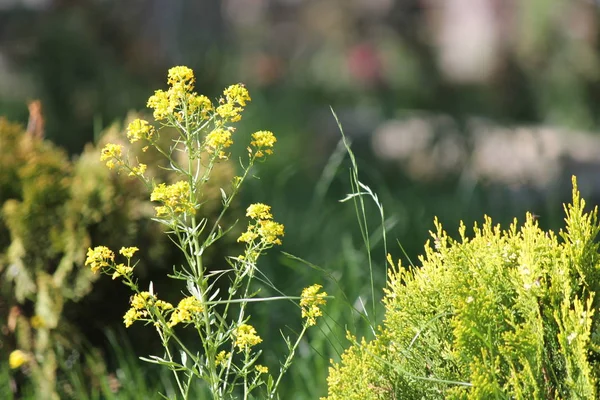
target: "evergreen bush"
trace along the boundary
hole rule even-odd
[[[482,225],[475,225],[472,236],[467,236],[465,225],[461,224],[458,240],[451,239],[436,220],[433,240],[426,244],[420,267],[391,266],[384,301],[386,316],[373,341],[359,341],[349,335],[353,343],[330,369],[328,399],[509,399],[597,399],[600,358],[600,337],[597,293],[600,282],[600,269],[597,236],[600,229],[596,209],[586,214],[574,177],[572,203],[565,206],[566,228],[557,233],[541,230],[533,214],[528,214],[524,225],[519,227],[516,221],[505,231],[486,217]]]

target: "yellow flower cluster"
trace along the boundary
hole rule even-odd
[[[216,357],[215,360],[215,364],[218,366],[225,366],[227,362],[231,355],[231,353],[224,350],[220,352],[219,352]]]
[[[265,156],[265,154],[274,154],[272,149],[277,140],[273,133],[269,131],[259,131],[252,134],[251,146],[256,147],[255,151],[256,157],[260,158]]]
[[[127,130],[127,136],[130,142],[133,143],[140,140],[151,140],[152,136],[155,134],[155,130],[153,126],[148,123],[150,122],[138,118],[134,120],[128,125]]]
[[[251,99],[248,90],[241,84],[234,84],[225,89],[223,93],[224,97],[219,100],[219,105],[215,111],[216,113],[222,120],[221,124],[228,122],[236,122],[241,120],[241,113],[246,105]]]
[[[175,95],[170,89],[168,93],[162,90],[156,90],[154,94],[149,98],[147,103],[147,107],[154,109],[153,116],[156,121],[161,121],[166,119],[174,113],[175,109],[178,104],[178,99]]]
[[[85,262],[85,266],[89,265],[93,273],[95,273],[102,268],[110,265],[114,262],[115,254],[111,250],[104,246],[98,246],[93,249],[88,248],[86,261]]]
[[[157,216],[165,216],[174,213],[182,213],[186,212],[191,213],[195,212],[193,203],[190,199],[190,184],[186,181],[180,181],[170,185],[162,183],[156,186],[151,194],[151,201],[157,201],[162,203],[165,205],[156,207],[155,208]]]
[[[246,232],[242,233],[240,236],[237,240],[237,242],[251,243],[253,241],[257,238],[258,238],[258,234],[249,226]]]
[[[134,321],[135,321],[142,317],[147,316],[147,311],[139,311],[132,308],[127,311],[123,317],[124,323],[126,327],[128,327],[132,325]]]
[[[113,169],[116,167],[125,167],[130,169],[129,176],[143,175],[147,169],[147,165],[141,163],[136,167],[131,167],[127,161],[122,158],[123,146],[118,144],[108,143],[102,150],[100,160],[102,161],[106,161],[106,165],[109,169]],[[127,135],[132,143],[138,140],[144,136],[143,130],[149,129],[153,130],[154,128],[148,125],[144,126],[140,125],[134,128],[131,128],[131,123]],[[153,135],[150,130],[147,135]],[[142,120],[135,120],[132,124],[136,122]]]
[[[130,275],[133,271],[133,267],[121,263],[114,265],[115,253],[105,246],[98,246],[93,249],[88,248],[86,262],[85,260],[85,265],[89,265],[93,273],[95,273],[105,267],[111,267],[114,271],[112,276],[113,280],[120,276],[125,276]],[[137,250],[140,250],[136,247],[122,247],[119,253],[130,259]]]
[[[209,114],[213,109],[213,105],[210,99],[203,95],[198,95],[191,93],[188,95],[187,102],[190,113],[199,113],[202,120],[209,118]]]
[[[130,172],[129,175],[130,176],[136,176],[140,175],[140,176],[144,175],[145,172],[147,168],[147,165],[142,163],[138,163],[140,164],[136,167],[133,167]]]
[[[207,119],[213,108],[212,102],[205,96],[192,93],[195,81],[193,70],[184,66],[172,67],[168,72],[168,77],[167,82],[171,87],[166,91],[158,90],[148,99],[147,106],[152,109],[154,118],[158,121],[165,120],[172,116],[177,120],[181,121],[183,117],[183,111],[186,106],[188,114],[192,114],[199,113],[201,119]]]
[[[15,350],[10,353],[9,358],[9,368],[14,369],[18,368],[29,361],[31,357],[29,354],[21,350]]]
[[[318,293],[322,286],[318,284],[303,289],[301,296],[300,304],[302,312],[302,318],[305,318],[307,326],[312,326],[316,324],[316,318],[323,315],[320,306],[327,304],[325,298],[327,296],[327,292]]]
[[[232,85],[225,89],[223,93],[225,97],[227,103],[235,104],[239,104],[240,106],[245,107],[247,103],[251,101],[251,99],[248,90],[241,84]]]
[[[210,153],[218,153],[220,159],[226,159],[227,157],[223,150],[231,146],[234,143],[231,139],[232,132],[231,129],[216,128],[207,135],[205,139],[205,146],[206,150]]]
[[[113,280],[119,277],[120,276],[127,276],[133,273],[133,267],[129,266],[127,266],[122,263],[118,263],[120,264],[115,265],[115,269],[112,275]]]
[[[250,205],[247,209],[246,216],[256,220],[269,220],[273,218],[273,217],[270,211],[271,207],[265,204],[261,203],[256,203]]]
[[[257,334],[255,328],[250,325],[246,324],[241,324],[237,329],[235,333],[235,345],[240,352],[247,350],[252,347],[262,342],[262,340]]]
[[[268,367],[258,364],[255,367],[256,370],[258,374],[264,374],[268,373]]]
[[[161,310],[169,310],[173,308],[171,304],[162,300],[157,299],[157,297],[146,291],[137,293],[131,299],[131,307],[123,317],[125,326],[128,327],[132,325],[135,320],[149,316],[150,314],[148,310],[151,307]]]
[[[194,313],[195,315],[204,311],[204,308],[201,303],[195,296],[190,296],[183,299],[179,302],[177,307],[171,315],[170,321],[168,325],[170,328],[180,323],[192,322]]]
[[[281,245],[282,241],[278,238],[284,236],[284,227],[282,224],[269,220],[259,220],[258,223],[258,227],[257,231],[259,236],[262,237],[263,242],[269,245],[274,244]]]
[[[232,137],[235,129],[227,124],[241,120],[243,110],[251,100],[250,94],[243,84],[235,84],[226,88],[215,106],[208,97],[193,92],[195,81],[193,69],[183,66],[176,66],[168,70],[167,82],[170,87],[166,90],[156,90],[147,102],[147,106],[153,110],[153,115],[156,121],[163,121],[162,126],[172,126],[180,130],[185,128],[184,135],[192,135],[205,134],[202,149],[222,159],[228,159],[227,150],[233,143]],[[123,156],[123,145],[108,143],[102,151],[101,158],[110,169],[123,167],[127,169],[129,176],[138,177],[148,182],[144,175],[149,166],[139,162],[137,166],[130,164],[128,158]],[[248,150],[252,159],[261,158],[268,154],[272,154],[276,138],[271,131],[259,131],[254,133]],[[129,123],[127,127],[127,137],[132,144],[143,139],[156,144],[157,129],[146,120],[138,118]],[[174,212],[192,211],[187,203],[176,211],[166,206],[157,207],[157,214],[162,217]],[[208,122],[214,122],[213,129],[207,133]],[[158,187],[159,192],[165,189]],[[148,146],[141,150],[146,151]]]
[[[132,308],[140,310],[145,308],[147,304],[150,305],[154,302],[154,298],[153,297],[149,292],[146,291],[135,294],[132,298],[131,301]]]
[[[119,251],[119,253],[129,259],[132,258],[135,253],[136,252],[140,249],[136,247],[122,247]]]
[[[250,224],[245,232],[241,234],[237,241],[240,242],[251,243],[256,239],[260,237],[262,243],[268,246],[276,244],[281,245],[281,241],[280,237],[284,236],[284,227],[282,224],[272,221],[272,215],[270,211],[270,206],[260,203],[249,205],[246,215],[256,221]]]
[[[122,156],[122,146],[117,144],[108,143],[102,150],[100,160],[102,161],[106,161],[106,164],[109,169],[113,169],[115,166],[119,166],[123,165]]]
[[[181,108],[183,103],[187,98],[193,88],[195,80],[193,72],[190,68],[182,66],[172,67],[168,72],[168,78],[167,83],[171,86],[166,92],[162,90],[157,90],[154,95],[149,98],[147,104],[148,107],[154,109],[153,116],[158,121],[168,119],[169,115],[181,120],[182,114],[176,114],[177,108]]]
[[[180,86],[185,90],[190,91],[193,89],[195,81],[193,70],[188,67],[184,66],[177,66],[169,69],[168,74],[168,78],[167,83],[173,87]]]

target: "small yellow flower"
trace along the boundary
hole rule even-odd
[[[232,353],[227,352],[224,350],[217,354],[215,361],[215,364],[218,366],[222,366],[226,365],[228,359],[230,358],[231,354]]]
[[[143,176],[147,168],[147,165],[142,163],[138,163],[140,164],[136,167],[133,167],[131,173],[130,171],[129,176]]]
[[[251,99],[248,91],[243,84],[234,84],[225,89],[223,93],[225,97],[227,103],[234,104],[238,104],[243,107],[245,107],[247,103],[251,101]]]
[[[189,296],[181,300],[171,315],[170,321],[168,325],[171,327],[176,325],[179,323],[192,322],[194,314],[198,314],[204,311],[204,308],[200,302],[197,298],[193,296]]]
[[[169,309],[173,308],[171,304],[162,300],[158,300],[156,296],[145,291],[136,294],[132,296],[131,302],[132,308],[136,310],[140,310],[145,309],[152,306],[162,309]]]
[[[133,267],[125,266],[124,264],[120,263],[115,266],[115,270],[112,276],[113,280],[120,276],[126,276],[132,273],[133,271]]]
[[[269,220],[273,218],[272,214],[270,212],[271,207],[267,205],[260,203],[256,203],[250,205],[247,209],[246,216],[256,220]]]
[[[325,298],[327,296],[327,292],[318,293],[322,286],[318,284],[316,284],[306,288],[302,291],[300,303],[302,314],[302,318],[305,318],[307,326],[312,326],[316,324],[316,318],[323,315],[320,306],[327,304]]]
[[[249,225],[246,232],[242,233],[237,240],[239,242],[251,243],[260,236],[262,243],[268,246],[275,245],[281,245],[281,241],[280,237],[284,237],[284,225],[271,220],[272,216],[270,210],[270,206],[260,203],[256,203],[248,207],[246,215],[256,220],[256,222]]]
[[[98,246],[93,249],[88,248],[87,254],[87,258],[84,265],[89,265],[93,273],[95,273],[100,269],[104,267],[109,266],[114,260],[115,255],[111,250],[104,246]]]
[[[100,160],[102,161],[106,161],[106,164],[109,169],[113,169],[117,165],[122,165],[123,163],[121,159],[122,153],[122,146],[117,144],[108,143],[102,150]]]
[[[146,308],[154,303],[155,297],[147,291],[144,291],[139,293],[134,294],[131,300],[131,304],[133,309],[137,310],[141,310]]]
[[[156,307],[163,310],[168,310],[173,309],[173,307],[171,303],[161,300],[157,300],[154,305]]]
[[[161,121],[167,118],[169,115],[173,113],[176,105],[169,97],[168,93],[162,90],[156,90],[154,94],[149,98],[147,103],[147,107],[154,109],[153,116],[157,121]]]
[[[154,133],[154,127],[144,120],[139,119],[135,119],[128,125],[127,130],[127,136],[131,143],[144,139],[147,140],[151,139],[151,138]]]
[[[123,318],[126,327],[128,327],[135,321],[139,319],[150,315],[149,308],[154,307],[160,310],[168,310],[174,308],[171,304],[162,300],[157,299],[157,297],[146,291],[132,295],[131,302],[131,308],[126,313]]]
[[[224,121],[237,122],[241,120],[241,112],[243,111],[242,107],[237,107],[231,103],[226,103],[219,105],[216,109],[216,114],[224,120]]]
[[[121,157],[122,153],[122,146],[117,144],[108,143],[105,146],[102,150],[101,155],[101,161],[105,161],[106,160],[113,157]]]
[[[264,156],[264,154],[273,154],[272,148],[276,142],[276,138],[272,132],[268,131],[259,131],[252,134],[251,146],[254,146],[256,149],[256,156],[260,158]]]
[[[264,374],[268,373],[268,367],[258,364],[255,367],[256,371],[260,374]]]
[[[125,257],[129,258],[133,257],[134,253],[138,251],[140,249],[136,247],[122,247],[119,251],[120,254],[125,256]]]
[[[235,333],[235,346],[238,347],[239,351],[247,350],[252,347],[262,342],[262,340],[257,334],[255,328],[250,325],[246,324],[241,324],[237,329]]]
[[[189,94],[187,101],[190,113],[194,113],[199,112],[201,119],[206,119],[209,117],[209,113],[214,109],[213,105],[210,99],[203,95]]]
[[[156,215],[159,216],[163,216],[169,214],[169,208],[164,206],[157,206],[156,208],[155,206]]]
[[[14,369],[18,368],[29,361],[31,357],[29,354],[21,350],[15,350],[10,353],[9,358],[9,368]]]
[[[172,86],[182,85],[186,90],[192,90],[195,80],[193,70],[185,66],[177,66],[169,69],[168,74],[168,84]]]
[[[278,238],[284,236],[284,225],[273,221],[267,220],[259,220],[258,233],[263,239],[266,244],[274,244],[281,245],[282,241]]]
[[[166,215],[170,212],[176,213],[187,212],[194,212],[194,206],[190,199],[190,184],[186,181],[179,181],[172,185],[160,184],[155,187],[151,195],[151,201],[157,201],[161,202],[165,205],[161,207],[156,207],[157,216]]]
[[[227,148],[233,144],[233,142],[231,139],[231,131],[221,128],[217,128],[208,134],[205,139],[205,145],[208,152],[213,153],[217,151],[221,152],[222,150]]]
[[[241,234],[237,241],[238,242],[250,243],[258,237],[258,234],[252,230],[252,227],[249,227],[247,231]]]
[[[126,313],[123,318],[124,319],[124,323],[127,328],[133,324],[133,322],[140,318],[142,315],[140,312],[132,308],[126,312]]]

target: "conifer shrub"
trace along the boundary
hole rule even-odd
[[[593,399],[598,397],[598,378],[600,374],[600,337],[597,293],[600,283],[600,259],[596,239],[599,229],[596,209],[587,213],[573,178],[573,202],[565,207],[565,228],[558,233],[541,230],[533,215],[528,214],[522,227],[515,221],[506,231],[487,218],[468,235],[466,227],[461,223],[458,240],[452,239],[438,222],[418,267],[393,266],[389,270],[384,302],[386,313],[375,339],[358,341],[349,334],[353,343],[330,369],[328,399],[361,400],[380,399]]]
[[[108,141],[125,135],[118,123],[104,131],[97,145],[88,144],[82,153],[70,158],[64,150],[45,139],[29,133],[21,126],[0,116],[0,268],[0,355],[5,354],[11,366],[16,368],[26,363],[34,392],[41,398],[62,398],[58,382],[61,375],[57,349],[66,353],[78,354],[84,351],[83,336],[72,322],[95,323],[101,318],[108,320],[115,307],[104,299],[114,294],[114,285],[98,286],[96,274],[84,266],[87,248],[98,241],[115,246],[119,243],[134,241],[150,248],[146,259],[152,268],[163,264],[166,271],[172,265],[173,251],[163,229],[150,224],[154,209],[144,186],[127,175],[109,170],[100,159],[102,146]],[[235,172],[228,163],[222,163],[215,171],[213,185],[207,187],[203,200],[207,206],[205,212],[207,218],[215,219],[218,214],[215,204],[220,204],[221,193],[218,185],[231,180]],[[165,166],[152,162],[156,155],[124,140],[123,145],[133,159],[149,162],[146,174],[170,182],[175,176],[164,171]],[[105,308],[91,313],[81,307],[86,302],[93,304],[106,304]],[[156,272],[139,268],[143,276]]]

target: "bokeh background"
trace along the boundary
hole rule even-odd
[[[600,198],[600,149],[598,101],[600,97],[599,3],[592,0],[215,0],[188,1],[134,0],[0,0],[0,114],[26,126],[29,116],[28,101],[41,100],[45,138],[66,150],[70,158],[77,159],[87,143],[98,143],[109,128],[121,126],[130,112],[144,112],[147,97],[166,84],[166,70],[173,65],[186,65],[196,70],[197,91],[215,99],[229,83],[243,82],[254,97],[237,132],[269,129],[279,138],[276,155],[259,169],[261,179],[253,181],[243,194],[242,204],[258,201],[272,204],[275,216],[287,226],[283,250],[321,267],[323,271],[307,267],[273,250],[265,264],[264,271],[285,293],[298,293],[303,286],[320,280],[341,293],[358,308],[370,294],[368,259],[352,204],[338,202],[350,191],[348,158],[340,144],[341,135],[331,110],[336,112],[357,156],[361,180],[376,192],[384,208],[389,251],[397,258],[416,263],[436,216],[453,233],[462,219],[468,226],[488,215],[503,225],[531,210],[545,229],[562,227],[562,203],[570,198],[571,176],[576,174],[584,197],[594,205]],[[314,398],[325,394],[328,358],[336,358],[345,344],[323,339],[324,333],[315,332],[300,353],[300,365],[287,384],[293,399]],[[105,285],[98,295],[74,306],[70,318],[93,344],[108,350],[104,329],[118,326],[129,296]],[[382,288],[385,282],[379,211],[373,203],[367,206],[374,258],[376,287]],[[254,311],[265,332],[274,324],[286,324],[290,317],[284,307]],[[135,329],[118,333],[141,354],[152,348],[152,338]],[[360,318],[331,307],[330,318],[350,327]],[[166,270],[149,262],[147,280],[154,279]],[[102,309],[90,319],[85,308]],[[277,329],[264,335],[277,341]]]

